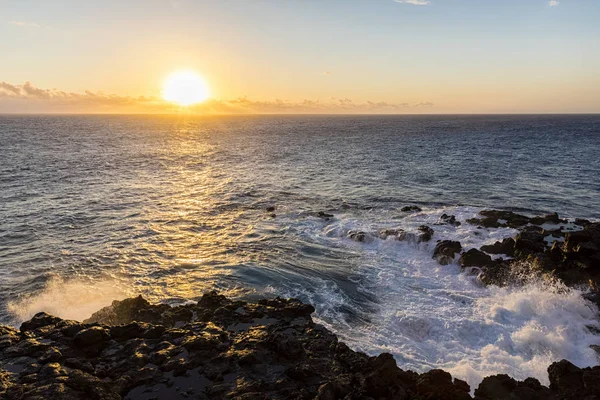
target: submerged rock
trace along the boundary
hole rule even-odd
[[[402,213],[403,212],[417,211],[421,211],[423,210],[419,207],[415,205],[411,205],[409,206],[405,206],[401,208]]]
[[[457,227],[461,225],[461,222],[457,221],[455,216],[453,215],[448,215],[444,213],[440,218],[440,224],[444,224],[448,225],[457,226]]]
[[[347,237],[355,241],[363,243],[364,242],[370,242],[372,238],[366,233],[367,232],[351,230],[347,232]]]

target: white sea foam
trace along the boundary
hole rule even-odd
[[[7,306],[8,311],[14,316],[14,324],[18,326],[22,322],[29,319],[37,313],[43,311],[62,318],[82,321],[96,311],[105,306],[110,305],[112,301],[125,298],[128,293],[113,280],[103,280],[95,281],[78,279],[66,280],[56,277],[49,280],[41,292],[9,302]]]
[[[317,291],[303,291],[289,294],[303,297],[317,305],[317,319],[335,332],[352,347],[375,355],[386,350],[394,355],[400,367],[420,371],[442,368],[467,381],[474,389],[485,376],[503,372],[521,380],[532,375],[548,385],[547,368],[553,362],[564,358],[581,367],[595,365],[600,361],[589,345],[600,344],[600,336],[596,336],[588,327],[600,327],[596,306],[582,298],[582,292],[552,283],[530,279],[526,285],[519,287],[486,287],[478,283],[474,276],[462,272],[457,264],[442,266],[432,259],[433,248],[437,240],[459,240],[465,249],[476,248],[516,234],[516,230],[508,228],[480,229],[464,221],[476,216],[479,209],[468,206],[424,211],[396,219],[392,212],[338,215],[323,227],[322,222],[314,221],[314,236],[324,244],[346,248],[361,257],[358,273],[358,290],[375,298],[374,311],[365,316],[368,323],[349,324],[342,311],[346,298],[335,285],[324,285]],[[423,223],[435,228],[434,238],[428,243],[400,242],[394,239],[379,240],[376,233],[382,228],[399,228],[413,232]],[[365,243],[356,242],[345,236],[349,230],[371,232],[373,239]],[[462,226],[435,225],[442,213],[455,215]]]

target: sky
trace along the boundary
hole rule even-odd
[[[193,70],[202,76],[210,89],[210,99],[185,111],[210,113],[600,113],[600,0],[591,0],[220,0],[134,0],[130,1],[0,0],[0,112],[180,112],[182,107],[162,100],[163,81],[175,70]]]

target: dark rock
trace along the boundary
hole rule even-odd
[[[544,216],[538,217],[534,217],[530,219],[530,223],[534,224],[535,225],[541,225],[545,223],[557,224],[569,222],[566,220],[560,219],[557,213],[556,212]]]
[[[494,263],[490,256],[481,251],[477,249],[471,249],[461,254],[459,261],[460,265],[464,268],[471,267],[483,267],[493,265]]]
[[[423,210],[419,207],[415,205],[411,205],[409,206],[405,206],[401,208],[402,213],[403,212],[418,211],[420,211],[419,212]]]
[[[418,231],[422,232],[421,233],[418,238],[419,243],[420,242],[427,242],[431,240],[433,236],[434,232],[434,230],[428,226],[424,225],[418,227]]]
[[[276,208],[274,207],[276,206],[267,206],[265,210],[270,213],[274,212]]]
[[[61,318],[55,317],[44,312],[41,312],[34,315],[34,317],[30,320],[22,323],[20,328],[21,332],[24,332],[37,329],[43,327],[50,325],[54,325],[63,320]]]
[[[327,220],[334,217],[334,215],[332,214],[321,211],[320,210],[317,214],[318,217],[320,218],[327,219]]]
[[[585,227],[592,224],[592,222],[588,220],[584,219],[580,219],[579,218],[575,219],[574,223],[577,225]]]
[[[462,222],[456,221],[456,217],[453,215],[448,215],[444,213],[440,218],[441,224],[443,224],[455,226],[460,226]]]
[[[379,238],[385,240],[391,237],[397,240],[402,240],[400,239],[401,235],[403,237],[405,233],[405,231],[401,229],[383,229],[379,231]]]
[[[520,257],[524,257],[538,253],[543,253],[546,249],[546,243],[544,240],[544,236],[540,227],[534,226],[529,226],[521,231],[516,237],[514,246],[515,254]]]
[[[474,225],[478,225],[489,228],[507,227],[518,228],[525,226],[530,222],[530,218],[510,211],[490,210],[484,210],[479,213],[485,218],[472,218],[467,220],[467,222]]]
[[[106,347],[107,343],[110,339],[110,336],[106,329],[98,326],[92,326],[92,327],[82,330],[76,334],[73,340],[74,344],[87,355],[92,356],[96,356]]]
[[[522,382],[517,381],[505,374],[501,374],[484,378],[474,393],[476,400],[552,400],[557,398],[548,388],[543,386],[535,379],[529,378]]]
[[[150,399],[192,398],[205,399],[402,399],[434,400],[469,399],[470,385],[441,370],[434,370],[421,374],[399,369],[392,355],[385,353],[374,358],[350,349],[325,328],[314,323],[310,316],[315,308],[296,299],[264,299],[254,303],[231,300],[215,292],[204,294],[197,304],[172,307],[129,299],[118,303],[104,314],[114,321],[128,321],[124,324],[103,326],[54,320],[49,324],[21,333],[9,327],[0,326],[0,333],[10,345],[0,348],[0,398],[19,400],[32,399]],[[520,382],[505,375],[485,378],[474,393],[476,399],[597,399],[600,379],[600,367],[580,369],[564,360],[549,367],[551,388],[546,388],[533,378]],[[2,367],[19,361],[26,364],[20,373],[8,373]],[[73,339],[62,331],[73,326],[80,328]],[[151,323],[136,319],[151,317],[159,323]],[[457,245],[449,242],[447,249],[455,250]]]
[[[120,301],[113,301],[112,305],[104,308],[95,313],[88,319],[83,322],[86,323],[100,323],[108,325],[114,325],[125,324],[136,320],[143,321],[143,319],[139,319],[140,311],[149,308],[150,304],[141,295],[135,298],[131,298]]]
[[[506,238],[501,241],[502,242],[498,241],[491,245],[484,245],[479,249],[490,254],[505,254],[512,257],[514,254],[515,240],[512,238]]]
[[[366,232],[351,230],[347,232],[347,236],[351,239],[358,242],[369,242],[371,238],[370,237]]]
[[[442,265],[446,265],[450,264],[453,260],[455,255],[461,252],[462,248],[461,244],[457,241],[444,240],[438,242],[434,248],[433,257],[435,259]]]

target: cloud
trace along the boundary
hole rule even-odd
[[[435,105],[431,102],[429,101],[425,101],[423,102],[419,102],[414,105],[414,107],[431,107]]]
[[[0,111],[8,109],[18,112],[25,110],[37,112],[91,112],[124,113],[136,112],[141,113],[170,113],[180,111],[180,107],[166,101],[158,96],[127,96],[88,91],[82,93],[68,92],[56,89],[47,89],[39,88],[28,81],[20,85],[16,85],[5,82],[0,82]],[[249,99],[246,95],[237,98],[228,100],[218,99],[210,99],[204,102],[187,108],[189,112],[220,114],[303,113],[396,113],[409,110],[414,107],[433,106],[432,102],[404,103],[372,102],[374,101],[356,102],[347,98],[330,98],[325,101],[309,99],[294,101],[279,99],[262,101]]]
[[[419,6],[430,5],[431,3],[431,2],[427,0],[395,0],[395,2],[404,4],[421,5]]]
[[[41,28],[41,25],[38,24],[34,22],[22,21],[8,21],[9,24],[21,27],[28,28]]]
[[[559,1],[556,0],[552,0],[548,2],[548,5],[551,7],[556,7],[560,4]]]

